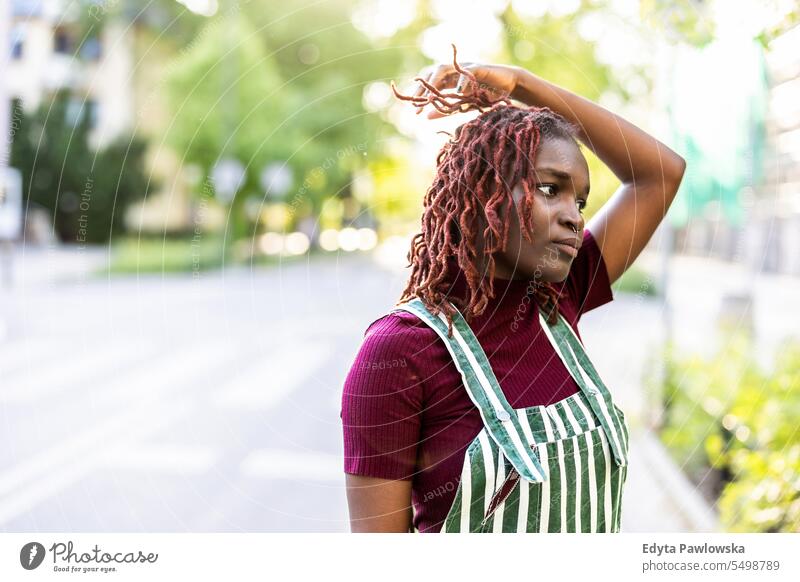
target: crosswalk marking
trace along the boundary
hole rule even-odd
[[[160,432],[205,412],[209,402],[236,410],[264,409],[280,405],[287,395],[307,381],[332,355],[333,343],[296,337],[298,341],[284,342],[262,356],[254,356],[254,344],[220,339],[175,345],[116,342],[68,354],[60,367],[25,370],[59,347],[54,343],[37,341],[2,353],[0,360],[12,374],[9,385],[1,375],[0,404],[46,402],[49,395],[62,393],[70,397],[69,406],[75,421],[63,423],[70,435],[60,435],[61,425],[47,425],[51,433],[41,439],[49,444],[23,458],[17,453],[14,464],[0,469],[0,525],[18,517],[95,471],[106,469],[196,475],[210,472],[225,452],[217,447],[152,442]],[[256,451],[242,464],[243,473],[258,478],[271,478],[270,467],[277,461],[281,476],[298,479],[334,480],[342,477],[339,456],[314,455],[299,464],[295,455],[277,451]],[[214,383],[223,377],[222,385]]]
[[[4,378],[0,393],[0,401],[11,403],[32,403],[76,387],[86,387],[88,378],[99,378],[112,375],[114,371],[134,360],[152,353],[152,349],[142,345],[133,345],[126,342],[120,343],[101,344],[84,349],[76,347],[71,351],[62,352],[68,357],[63,361],[52,362],[44,360],[28,369],[18,371],[14,376]]]
[[[241,352],[235,345],[217,342],[207,342],[185,346],[176,352],[168,353],[152,364],[134,373],[115,378],[101,390],[96,400],[117,403],[122,411],[114,413],[86,429],[65,439],[0,473],[0,524],[25,511],[34,504],[54,494],[98,466],[113,447],[123,443],[130,443],[155,433],[187,415],[197,407],[198,399],[184,393],[203,384],[211,372],[224,365]]]
[[[68,357],[64,350],[64,343],[52,339],[32,338],[23,338],[19,340],[0,342],[0,379],[3,383],[15,373],[24,372],[40,365],[44,362],[57,362]]]
[[[249,477],[269,479],[306,480],[319,481],[341,481],[345,478],[341,456],[337,455],[314,452],[292,451],[277,449],[262,449],[254,451],[247,456],[242,463],[240,469],[243,475]]]
[[[214,404],[226,407],[234,407],[251,410],[257,409],[262,411],[276,405],[312,375],[325,363],[332,353],[331,344],[311,341],[294,345],[283,346],[247,366],[238,374],[232,377],[216,391],[212,398]]]
[[[117,470],[137,470],[149,473],[155,472],[182,475],[195,475],[207,473],[221,456],[221,451],[214,447],[198,445],[185,445],[169,443],[132,443],[108,449],[103,462],[104,466]]]
[[[59,458],[56,451],[61,446],[44,452],[27,463],[23,463],[0,477],[3,491],[11,493],[0,498],[0,523],[4,523],[29,511],[38,504],[78,481],[101,464],[109,448],[119,444],[146,438],[169,426],[190,413],[189,407],[142,412],[137,410],[92,429],[79,437],[79,442],[70,443],[69,456],[63,459]]]

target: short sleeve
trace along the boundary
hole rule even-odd
[[[413,361],[414,353],[418,351],[416,334],[400,317],[390,314],[374,322],[369,328],[344,382],[341,412],[344,448],[344,469],[346,473],[390,479],[411,479],[415,471],[417,451],[420,437],[423,394],[421,380]]]
[[[564,284],[564,290],[569,293],[577,308],[578,313],[582,314],[601,306],[613,300],[613,295],[606,266],[600,249],[593,235],[589,230],[585,228],[582,245],[571,267],[570,272]]]

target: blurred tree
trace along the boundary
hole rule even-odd
[[[149,0],[144,3],[137,0],[79,0],[77,3],[81,45],[89,39],[98,36],[106,24],[112,20],[121,21],[129,25],[130,30],[138,29],[154,32],[159,43],[171,45],[175,51],[193,40],[204,23],[204,17],[189,10],[183,5],[175,0]]]
[[[104,243],[114,234],[124,229],[125,213],[130,204],[146,195],[149,183],[145,174],[143,160],[145,144],[137,139],[120,139],[99,151],[93,151],[89,144],[90,122],[86,105],[63,91],[56,94],[51,102],[43,102],[37,110],[29,115],[24,113],[12,143],[11,164],[22,172],[24,201],[37,203],[51,212],[55,229],[60,239],[66,242]]]
[[[683,43],[695,46],[704,46],[714,39],[715,24],[709,13],[709,3],[698,0],[640,0],[639,4],[641,17],[648,27],[658,32],[674,43]]]
[[[382,146],[377,137],[385,123],[376,115],[366,113],[362,103],[365,84],[392,76],[400,64],[400,50],[378,49],[350,23],[350,4],[337,1],[316,3],[294,0],[278,4],[252,0],[246,3],[221,3],[219,13],[210,19],[170,72],[166,85],[171,116],[166,140],[190,162],[199,164],[207,175],[218,159],[235,156],[246,168],[246,179],[234,203],[234,218],[239,220],[247,198],[265,199],[260,177],[266,165],[278,163],[289,168],[295,180],[286,197],[291,203],[295,222],[306,213],[317,213],[324,199],[332,195],[349,197],[352,173],[374,156],[379,156]]]
[[[721,521],[727,531],[744,532],[800,532],[800,440],[797,429],[797,418],[800,413],[800,344],[796,338],[788,338],[778,347],[773,368],[765,371],[755,359],[754,337],[734,327],[725,330],[725,341],[711,359],[679,354],[674,344],[669,344],[662,355],[667,373],[665,379],[665,422],[659,435],[676,462],[719,509]],[[647,380],[651,388],[662,378],[651,377]]]
[[[703,47],[714,40],[718,26],[713,12],[714,4],[723,0],[639,0],[641,18],[649,28],[663,35],[674,44],[681,43],[698,47]],[[772,21],[761,28],[753,30],[753,39],[757,40],[764,48],[768,48],[770,42],[800,23],[800,6],[795,2],[785,2],[781,0],[760,0],[756,2],[747,2],[738,7],[743,19],[747,18],[748,12],[759,12],[758,22],[763,22],[762,14],[772,15]]]

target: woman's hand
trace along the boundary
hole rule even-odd
[[[458,71],[454,64],[441,64],[425,68],[418,77],[441,92],[454,87],[456,94],[467,95],[472,94],[476,89],[476,83],[490,92],[497,99],[508,97],[514,97],[514,93],[517,88],[521,68],[515,66],[486,64],[468,62],[459,64],[460,68],[474,75],[474,80]],[[430,92],[423,82],[414,94],[414,98],[426,98]],[[444,117],[442,113],[434,109],[428,113],[427,118],[432,119]],[[424,107],[418,107],[417,114],[423,111]]]

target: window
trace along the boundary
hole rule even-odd
[[[10,33],[11,39],[11,48],[10,55],[12,60],[20,60],[23,56],[25,31],[24,26],[18,25],[12,28]]]
[[[71,97],[67,105],[65,112],[66,122],[70,125],[75,126],[80,123],[83,112],[83,103],[81,98]]]
[[[80,49],[80,56],[86,60],[99,60],[101,56],[101,44],[99,38],[95,37],[90,37],[85,40]]]
[[[92,99],[87,99],[84,113],[88,116],[88,123],[90,128],[93,129],[97,127],[99,119],[99,106],[96,100]]]
[[[65,117],[68,124],[74,126],[85,121],[90,129],[96,128],[98,124],[100,111],[99,105],[95,99],[91,98],[85,98],[82,96],[74,96],[69,99],[65,113]]]
[[[54,32],[54,52],[58,54],[72,54],[74,49],[72,37],[66,29],[62,28],[57,28]]]

